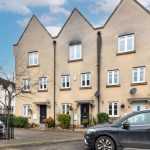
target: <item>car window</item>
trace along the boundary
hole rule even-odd
[[[127,119],[126,121],[130,123],[130,125],[146,125],[150,124],[150,113],[140,113],[142,114],[138,114]]]

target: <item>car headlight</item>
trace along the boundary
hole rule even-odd
[[[96,130],[94,129],[87,129],[86,132],[87,134],[91,134],[96,132]]]

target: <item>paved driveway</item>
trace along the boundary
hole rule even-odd
[[[84,133],[82,132],[63,131],[59,131],[45,130],[40,130],[22,129],[16,129],[15,132],[15,139],[9,140],[10,141],[5,140],[1,140],[0,143],[0,148],[5,149],[3,148],[10,147],[14,147],[30,145],[50,144],[51,143],[65,142],[68,141],[68,142],[73,141],[82,141],[83,139]]]

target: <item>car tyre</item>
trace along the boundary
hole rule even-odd
[[[98,150],[115,150],[115,145],[114,141],[110,138],[106,136],[102,136],[98,138],[95,143],[95,149]]]

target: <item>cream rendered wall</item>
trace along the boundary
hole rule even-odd
[[[95,104],[94,110],[92,115],[95,116],[97,113],[97,100],[94,96],[95,91],[96,93],[97,87],[97,67],[96,69],[97,58],[96,53],[97,55],[97,48],[96,44],[97,40],[97,34],[94,30],[83,18],[77,10],[74,10],[72,15],[60,34],[57,40],[56,64],[56,98],[57,102],[56,108],[57,112],[56,115],[61,113],[61,104],[64,103],[71,103],[75,111],[78,115],[78,121],[74,123],[79,126],[80,124],[80,106],[79,104],[77,108],[77,105],[75,101],[84,100],[94,100]],[[69,43],[75,41],[81,41],[82,45],[82,51],[83,61],[72,62],[68,62],[69,58]],[[81,73],[85,73],[87,72],[91,72],[91,81],[92,89],[80,89],[80,77]],[[70,74],[70,84],[71,90],[63,91],[59,90],[61,89],[61,75],[65,75],[63,74]],[[90,114],[92,113],[90,109]],[[73,79],[76,78],[76,80]],[[72,116],[72,111],[71,114]]]
[[[23,86],[22,80],[28,78],[26,79],[31,78],[31,84],[36,84],[35,86],[31,88],[31,93],[25,93],[21,94],[16,97],[16,115],[22,115],[23,113],[23,104],[30,104],[33,112],[29,118],[31,123],[32,122],[39,123],[39,106],[34,104],[34,102],[43,102],[50,101],[51,105],[51,108],[47,107],[47,118],[50,114],[53,118],[53,110],[54,106],[53,99],[53,94],[54,90],[53,85],[53,73],[54,67],[53,63],[54,59],[53,55],[53,41],[52,39],[46,30],[45,30],[37,19],[37,18],[33,16],[26,30],[21,38],[19,42],[14,48],[16,63],[16,74],[20,74],[22,72],[24,73],[18,78],[20,79],[16,79],[16,84],[21,87]],[[32,52],[33,51],[38,51],[39,53],[39,66],[35,67],[28,67],[28,52]],[[38,91],[39,87],[39,77],[47,77],[48,79],[48,91],[44,92],[40,92]],[[37,119],[33,120],[33,114],[37,114]]]
[[[149,86],[150,78],[149,76],[150,72],[150,50],[149,52],[150,46],[150,26],[149,28],[150,22],[150,17],[148,13],[135,2],[132,0],[124,0],[106,25],[102,30],[102,51],[101,56],[102,54],[101,67],[101,92],[100,90],[101,96],[101,112],[103,111],[108,112],[108,101],[118,101],[119,103],[119,116],[123,115],[131,111],[131,106],[127,99],[132,98],[142,98],[149,97],[149,92],[150,84]],[[135,47],[136,53],[122,55],[116,56],[118,48],[118,36],[125,34],[129,34],[134,32],[135,36]],[[146,77],[145,81],[149,83],[147,85],[143,85],[131,86],[132,80],[132,67],[138,67],[140,66],[146,66],[145,71]],[[107,70],[119,69],[120,83],[120,87],[116,87],[106,88],[107,82]],[[135,95],[131,95],[129,92],[131,88],[137,88],[137,92]],[[125,108],[123,109],[120,108],[121,103],[125,103]],[[146,103],[148,109],[149,105],[150,107],[149,103]]]

